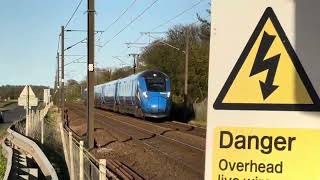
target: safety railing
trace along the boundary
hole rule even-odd
[[[13,145],[18,147],[25,152],[31,155],[40,168],[42,172],[46,178],[54,180],[58,180],[58,177],[56,172],[52,165],[46,156],[38,145],[28,137],[24,136],[26,127],[26,121],[27,120],[23,119],[16,122],[7,129],[8,134],[6,138],[6,140],[10,142]],[[32,123],[29,124],[29,127],[35,131],[35,127],[41,125],[42,127],[41,134],[42,140],[41,140],[43,143],[43,124],[44,118],[52,104],[47,104],[43,109],[39,110],[35,113],[31,113],[31,117]],[[11,166],[10,164],[7,169],[10,173]],[[30,135],[31,139],[32,137],[32,132]]]
[[[38,145],[33,141],[26,137],[10,129],[7,130],[9,134],[7,138],[10,142],[24,151],[31,155],[36,162],[40,168],[45,177],[50,177],[54,180],[58,180],[58,177],[55,170],[52,165]]]
[[[71,180],[105,180],[107,179],[118,180],[117,176],[109,170],[106,166],[106,159],[101,159],[97,160],[89,151],[84,148],[84,141],[81,140],[81,138],[72,133],[72,131],[61,123],[60,124],[60,128],[62,141],[63,145],[64,153],[68,168],[70,177]]]

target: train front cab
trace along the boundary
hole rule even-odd
[[[143,73],[142,73],[140,77],[139,78],[139,88],[140,88],[139,92],[141,100],[141,108],[145,117],[160,118],[164,118],[169,116],[171,107],[171,101],[170,92],[171,90],[170,85],[170,81],[168,77],[168,76],[161,72],[157,71],[147,71]]]

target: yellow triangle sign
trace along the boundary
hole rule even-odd
[[[320,100],[298,58],[272,8],[268,7],[259,22],[231,73],[218,96],[213,106],[216,109],[239,110],[263,110],[306,111],[316,111],[320,110]]]

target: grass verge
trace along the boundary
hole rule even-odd
[[[4,107],[14,103],[17,101],[7,101],[5,102],[0,102],[0,108],[4,108]]]
[[[5,174],[7,161],[6,157],[2,154],[2,147],[0,144],[0,179],[4,179],[3,178]],[[0,124],[0,141],[1,143],[3,139],[6,135],[7,131],[7,129],[10,125],[10,123],[6,123],[4,124]]]
[[[7,159],[6,159],[2,153],[0,153],[0,179],[3,179],[5,174],[6,168]],[[0,152],[2,152],[2,146],[0,146]]]
[[[38,137],[34,139],[41,148],[55,169],[57,173],[59,179],[63,179],[65,180],[69,179],[69,176],[67,166],[65,161],[64,156],[61,139],[60,135],[59,126],[57,119],[58,115],[59,115],[57,112],[57,108],[51,108],[45,118],[44,125],[44,144],[40,144],[40,133],[35,137]],[[40,128],[38,132],[42,132],[40,130]]]

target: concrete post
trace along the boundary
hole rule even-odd
[[[34,125],[35,127],[34,120],[34,110],[32,110],[31,113],[31,123],[30,128],[31,126],[32,133],[34,133]]]
[[[29,134],[29,127],[30,115],[28,107],[26,107],[26,123],[25,127],[26,125],[25,129],[26,127],[26,131],[25,135],[28,136]]]
[[[66,141],[64,134],[64,129],[62,123],[59,123],[60,129],[61,137],[63,148],[65,160],[68,168],[70,174],[69,156],[68,158],[68,156]]]
[[[30,115],[29,102],[29,86],[27,86],[27,93],[26,104],[27,104],[25,108],[26,108],[26,136],[30,135],[29,134]]]
[[[84,161],[83,152],[83,148],[84,142],[82,141],[80,141],[80,145],[79,158],[80,159],[79,166],[80,170],[79,168],[79,180],[84,180]]]
[[[41,144],[45,143],[44,142],[44,119],[42,118],[40,119],[41,125]]]
[[[70,180],[75,180],[74,177],[74,165],[73,158],[74,160],[73,155],[73,143],[72,136],[72,132],[69,132],[69,147],[70,163]]]
[[[100,159],[99,162],[99,180],[106,180],[106,159]]]
[[[42,117],[41,119],[41,110],[38,110],[37,117],[38,117],[38,121],[41,121]]]

